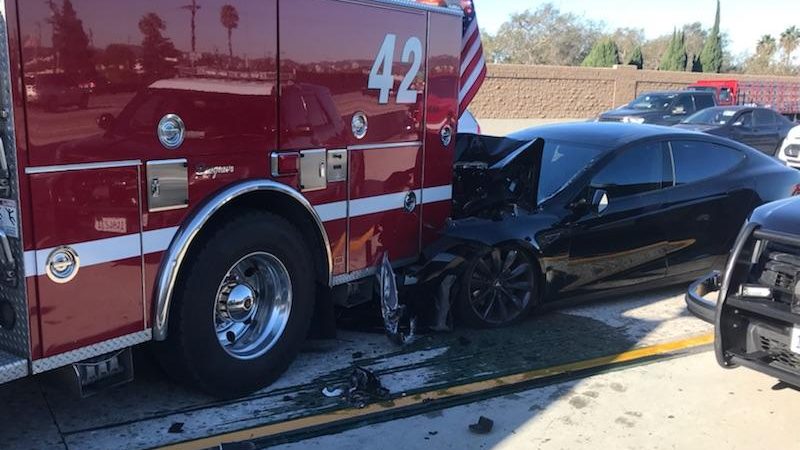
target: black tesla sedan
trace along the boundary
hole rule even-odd
[[[724,107],[714,107],[697,112],[680,123],[676,127],[703,132],[729,138],[741,142],[759,150],[770,156],[775,156],[792,128],[796,125],[778,112],[768,108],[744,106],[728,106]]]
[[[499,326],[521,319],[534,308],[566,299],[585,298],[688,281],[721,266],[744,220],[756,206],[800,192],[800,173],[744,145],[706,134],[657,126],[608,123],[574,123],[532,128],[503,138],[469,135],[459,137],[454,173],[454,216],[442,240],[428,250],[429,269],[419,280],[439,283],[449,274],[457,277],[454,309],[463,321],[475,326]]]

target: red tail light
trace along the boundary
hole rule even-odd
[[[795,184],[792,191],[791,196],[796,196],[800,195],[800,184]]]

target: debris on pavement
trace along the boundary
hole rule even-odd
[[[350,385],[347,394],[347,399],[351,406],[361,409],[365,407],[371,401],[386,399],[389,394],[389,390],[383,387],[378,377],[371,370],[356,366],[353,371],[350,377]]]
[[[175,422],[169,427],[168,432],[168,433],[172,434],[176,434],[184,432],[183,431],[184,423],[182,422]]]
[[[322,392],[325,397],[332,398],[339,397],[343,395],[344,394],[344,390],[340,388],[324,387],[326,388],[323,388]]]
[[[459,277],[451,274],[446,276],[441,282],[438,292],[435,298],[435,307],[436,315],[435,322],[429,329],[441,332],[453,330],[452,316],[451,311],[451,298],[452,288]]]
[[[384,253],[377,273],[379,294],[381,302],[381,310],[386,334],[391,341],[399,345],[410,344],[415,338],[417,321],[416,317],[412,317],[409,324],[410,330],[408,336],[405,336],[400,329],[400,322],[406,314],[407,309],[405,305],[400,305],[396,276],[390,262],[388,253]]]
[[[483,416],[480,416],[477,423],[469,425],[469,430],[476,434],[486,434],[490,433],[493,427],[494,422],[490,419]]]

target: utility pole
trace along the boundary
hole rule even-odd
[[[191,4],[187,5],[181,6],[181,9],[189,10],[191,14],[191,49],[190,60],[193,66],[196,55],[196,15],[198,10],[201,9],[201,6],[197,4],[197,0],[191,0]]]

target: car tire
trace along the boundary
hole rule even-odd
[[[300,233],[284,219],[266,212],[250,211],[236,216],[206,233],[197,247],[190,251],[179,276],[171,306],[167,340],[156,345],[156,354],[166,370],[174,379],[221,398],[237,397],[268,386],[284,372],[297,355],[309,329],[315,303],[315,284],[310,253]]]
[[[539,303],[539,285],[538,266],[533,258],[526,252],[515,246],[508,245],[495,247],[480,253],[469,261],[461,278],[455,311],[460,319],[466,326],[481,328],[496,328],[510,325],[525,319]]]

